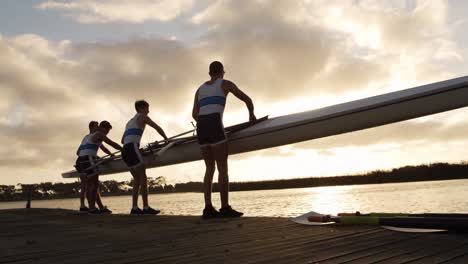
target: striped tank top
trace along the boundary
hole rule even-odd
[[[123,144],[133,143],[137,143],[139,146],[145,127],[145,126],[142,128],[138,127],[137,121],[138,117],[142,114],[138,113],[131,119],[130,119],[126,125]]]
[[[102,143],[97,144],[92,142],[92,137],[98,132],[94,132],[96,133],[89,134],[84,137],[80,145],[79,150],[79,156],[89,156],[96,157],[99,148]]]
[[[214,83],[210,85],[205,83],[199,87],[198,92],[199,115],[207,115],[215,113],[219,113],[222,118],[224,112],[226,101],[226,96],[222,88],[223,78],[218,78]]]

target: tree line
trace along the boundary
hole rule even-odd
[[[0,185],[0,201],[7,201],[26,200],[28,197],[34,200],[66,198],[74,198],[79,196],[81,183],[78,181],[70,183],[57,183],[47,182],[36,184]],[[133,179],[130,181],[117,181],[113,180],[101,181],[100,184],[101,194],[105,196],[131,195],[133,183]],[[161,193],[172,192],[173,185],[167,185],[164,176],[154,178],[148,177],[148,187],[149,193],[155,194],[156,193]]]
[[[464,179],[468,178],[468,162],[456,163],[458,164],[440,163],[435,163],[426,165],[412,166],[407,166],[390,170],[379,170],[357,175],[347,176],[315,177],[292,179],[246,182],[232,182],[230,185],[230,191],[239,191],[294,188],[345,185],[354,185],[388,183],[443,180],[456,179]],[[55,183],[49,182],[34,184],[0,185],[0,201],[6,201],[25,200],[29,197],[35,200],[41,199],[72,198],[78,197],[80,189],[79,181],[71,183]],[[202,182],[195,182],[179,183],[174,185],[166,183],[165,177],[162,176],[155,178],[148,177],[148,187],[151,194],[163,193],[186,192],[202,192],[203,188]],[[129,181],[122,181],[108,180],[101,182],[101,192],[103,196],[131,195],[133,180]],[[213,184],[214,191],[217,191],[217,184]]]

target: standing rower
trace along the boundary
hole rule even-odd
[[[241,91],[233,82],[223,79],[225,73],[224,68],[221,62],[215,61],[209,65],[209,74],[211,79],[200,86],[195,95],[192,116],[197,122],[197,134],[199,143],[206,167],[203,186],[204,186],[205,209],[203,211],[203,218],[224,217],[239,217],[244,214],[231,208],[228,197],[229,193],[228,162],[228,144],[222,120],[227,95],[231,92],[239,99],[246,103],[249,113],[249,121],[257,120],[254,114],[254,106],[251,98]],[[211,198],[213,177],[215,170],[215,164],[218,169],[218,183],[221,199],[221,208],[219,212],[212,206]]]
[[[123,150],[122,153],[122,158],[127,165],[134,179],[133,183],[132,198],[132,208],[130,214],[151,214],[155,215],[161,212],[150,207],[148,203],[148,192],[146,168],[140,149],[140,143],[146,124],[152,127],[167,141],[167,136],[161,127],[154,122],[148,115],[149,111],[149,105],[145,100],[140,100],[135,102],[136,115],[127,122],[124,135],[122,137]],[[138,206],[138,196],[140,192],[141,194],[143,202],[143,211]]]
[[[95,214],[109,213],[112,212],[103,206],[99,192],[99,172],[97,167],[94,167],[97,156],[98,149],[101,148],[103,141],[118,150],[123,149],[120,145],[108,138],[107,135],[112,127],[108,121],[102,121],[95,131],[85,137],[77,153],[79,157],[76,162],[77,171],[85,174],[86,187],[87,191],[87,196],[89,207],[88,213]],[[95,206],[96,200],[100,208],[99,210]],[[111,152],[104,147],[106,154]]]
[[[86,175],[81,174],[80,179],[80,188],[81,186],[80,195],[80,207],[79,212],[88,212],[88,207],[86,207],[85,202],[86,193],[87,177]],[[97,131],[99,124],[97,121],[90,121],[89,126],[88,124],[89,130],[89,134],[84,137],[81,143],[79,148],[77,150],[76,154],[79,158],[81,148],[86,148],[85,146],[89,140],[89,136]],[[102,211],[108,213],[112,212],[105,206],[102,203],[99,188],[98,190],[96,200],[96,202],[101,210]],[[81,161],[78,159],[75,166],[78,172],[83,172],[82,167]],[[113,155],[105,146],[101,144],[100,149],[107,154]]]

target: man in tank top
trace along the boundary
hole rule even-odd
[[[146,125],[148,125],[155,129],[165,140],[167,140],[167,136],[161,127],[154,122],[148,115],[149,111],[149,105],[145,100],[140,100],[135,102],[136,115],[131,119],[130,119],[126,125],[125,132],[122,138],[123,149],[122,152],[122,158],[127,165],[134,179],[133,183],[132,198],[132,207],[130,214],[134,215],[147,214],[155,215],[161,212],[150,207],[148,201],[148,192],[146,168],[140,149],[140,144]],[[138,194],[141,193],[143,204],[143,211],[138,206]]]
[[[224,217],[239,217],[244,214],[235,210],[229,205],[229,199],[228,156],[228,144],[222,120],[227,95],[231,93],[246,104],[249,112],[249,120],[252,121],[256,120],[253,103],[250,97],[240,90],[233,82],[223,79],[225,73],[224,68],[221,62],[215,61],[209,65],[209,74],[211,79],[200,86],[195,95],[192,116],[197,122],[197,136],[206,167],[203,186],[204,190],[205,207],[203,211],[203,218]],[[218,169],[218,183],[221,199],[221,208],[219,212],[214,208],[211,201],[212,185],[213,177],[215,170],[215,164]]]
[[[86,143],[89,139],[89,136],[97,131],[99,124],[97,121],[90,121],[89,126],[88,124],[89,130],[89,134],[84,137],[81,143],[79,148],[77,150],[76,154],[78,157],[75,167],[82,176],[80,176],[80,188],[81,186],[80,195],[80,207],[79,212],[88,212],[89,209],[85,206],[86,189],[87,181],[87,176],[83,174],[93,173],[91,169],[88,173],[88,171],[83,171],[81,162],[79,158],[80,156],[80,149],[85,147]],[[102,204],[102,202],[99,189],[98,189],[96,201],[101,211],[105,213],[112,213],[107,207]],[[112,154],[105,146],[101,144],[100,149],[107,154],[112,155]],[[87,159],[83,162],[87,165],[90,165]]]
[[[95,162],[98,150],[102,144],[104,142],[118,150],[123,149],[120,145],[109,139],[107,135],[112,128],[111,124],[107,121],[102,121],[99,125],[95,132],[85,137],[78,151],[77,170],[85,173],[86,175],[87,187],[86,185],[89,208],[88,214],[95,214],[110,213],[105,210],[100,210],[95,207],[96,200],[98,196],[99,182],[99,172],[97,167],[95,167]]]

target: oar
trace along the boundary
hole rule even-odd
[[[343,224],[358,224],[375,225],[379,225],[379,221],[380,217],[376,216],[343,216],[321,215],[313,215],[308,217],[308,221],[311,222],[323,222],[321,223],[333,222]]]
[[[380,217],[379,224],[383,226],[388,226],[400,228],[412,228],[425,229],[446,230],[456,232],[464,233],[468,232],[468,218],[459,218],[437,217]]]
[[[195,131],[196,131],[196,129],[192,129],[192,130],[187,131],[176,135],[168,138],[167,140],[171,140],[187,134],[192,133]],[[166,140],[162,140],[159,142],[163,142]]]
[[[153,157],[160,156],[162,156],[167,150],[173,146],[176,142],[171,142],[165,146],[159,150],[159,151],[155,153]]]
[[[368,216],[389,217],[431,217],[462,218],[468,218],[468,214],[456,213],[419,213],[415,214],[401,213],[385,213],[373,212],[365,214],[359,213],[361,212],[358,212],[354,213],[339,213],[338,216]]]
[[[187,131],[165,139],[158,141],[153,142],[148,144],[146,148],[150,149],[150,151],[152,147],[156,145],[157,146],[158,146],[162,143],[171,141],[172,140],[185,135],[191,133],[195,131],[197,129],[194,129]]]
[[[468,232],[468,218],[464,217],[458,217],[454,218],[446,217],[432,217],[426,216],[422,217],[412,216],[404,216],[386,217],[365,215],[353,216],[343,216],[321,215],[312,215],[308,217],[308,221],[311,222],[326,223],[333,222],[345,225],[374,225],[389,226],[394,228],[419,229],[430,229],[436,231],[440,231],[444,230],[460,232]],[[397,230],[401,232],[406,230]],[[410,230],[405,232],[411,232]]]
[[[108,154],[100,158],[101,159],[106,159],[110,157],[113,157],[117,154],[121,152],[119,149],[118,151],[116,151],[110,154]]]

